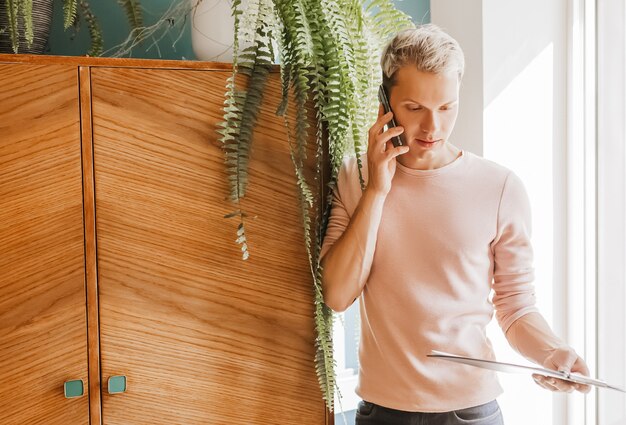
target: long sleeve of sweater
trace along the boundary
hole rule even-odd
[[[513,323],[526,314],[538,311],[535,305],[533,254],[531,243],[531,212],[529,199],[522,182],[514,173],[509,173],[503,185],[497,212],[497,229],[496,236],[491,244],[491,250],[494,258],[493,277],[493,285],[494,295],[492,300],[495,308],[497,321],[505,334]]]
[[[519,353],[529,360],[543,366],[547,357],[556,349],[567,346],[561,339],[554,334],[549,325],[541,314],[537,312],[532,312],[521,317],[512,324],[506,333],[506,337],[510,345]]]
[[[344,164],[338,177],[338,184],[333,197],[333,206],[329,227],[321,255],[322,259],[323,290],[325,303],[332,309],[339,312],[346,310],[360,294],[369,275],[375,250],[378,229],[380,222],[385,198],[366,190],[356,203],[358,203],[353,213],[349,212],[342,198],[350,198],[349,187],[349,173],[353,172],[348,164]]]

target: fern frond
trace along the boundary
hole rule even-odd
[[[315,345],[316,349],[315,360],[315,367],[323,398],[326,402],[329,409],[332,413],[334,406],[334,391],[336,386],[335,369],[336,362],[334,361],[332,340],[333,312],[324,304],[321,286],[321,272],[317,259],[319,255],[319,247],[318,240],[311,239],[311,210],[314,204],[314,197],[305,178],[303,160],[298,148],[293,146],[288,118],[284,116],[285,126],[290,147],[290,154],[295,171],[297,184],[299,188],[298,196],[303,226],[306,251],[314,284],[315,326],[317,335]]]
[[[380,51],[383,45],[387,40],[391,36],[403,29],[408,28],[415,27],[410,17],[401,11],[395,8],[392,0],[373,0],[365,2],[365,16],[371,18],[370,23],[371,30],[378,40],[378,50]]]
[[[243,215],[240,215],[241,219],[240,223],[238,227],[237,234],[238,238],[235,242],[241,245],[242,257],[243,260],[247,260],[249,258],[249,254],[244,224]]]
[[[81,13],[87,23],[90,36],[91,42],[90,50],[88,51],[88,55],[94,57],[102,55],[103,49],[103,41],[102,32],[99,23],[97,19],[91,10],[90,6],[85,0],[81,0],[80,5]]]
[[[324,303],[321,288],[321,272],[316,275],[315,284],[315,326],[317,335],[316,342],[316,369],[320,385],[323,390],[323,397],[330,411],[334,411],[334,392],[337,386],[335,371],[336,363],[333,354],[333,342],[332,338],[333,328],[333,311]]]
[[[64,29],[67,29],[75,23],[77,16],[78,4],[78,0],[63,0],[64,22]]]
[[[221,124],[222,141],[231,183],[230,199],[236,203],[245,196],[248,178],[248,163],[253,131],[262,102],[265,84],[272,64],[269,46],[270,40],[268,35],[270,29],[267,24],[273,11],[270,2],[254,0],[249,3],[252,11],[256,11],[256,22],[251,24],[248,19],[240,24],[236,17],[237,26],[241,25],[241,34],[250,34],[249,25],[259,29],[254,33],[254,44],[245,48],[243,52],[235,52],[237,66],[229,83],[225,112],[226,121]],[[237,92],[234,85],[235,79],[238,73],[249,76],[247,89]],[[234,9],[233,14],[238,16],[238,11]]]
[[[225,156],[226,167],[230,188],[229,199],[241,208],[241,201],[246,192],[248,180],[248,166],[254,128],[262,102],[266,83],[273,60],[273,51],[271,45],[271,36],[276,22],[272,0],[251,0],[245,15],[240,12],[240,1],[233,2],[232,13],[235,19],[235,34],[233,68],[233,74],[227,81],[227,92],[224,104],[224,121],[217,126]],[[242,89],[237,89],[236,82],[238,75],[247,76],[247,86]],[[238,234],[237,242],[241,243],[245,259],[248,255],[247,245]],[[241,52],[239,48],[240,45],[248,45]],[[243,230],[243,218],[241,224]]]
[[[231,15],[234,19],[234,28],[233,60],[233,67],[234,75],[236,75],[237,68],[236,67],[236,59],[238,55],[239,51],[239,36],[238,36],[240,24],[240,17],[243,12],[240,8],[241,4],[241,0],[233,0],[231,7]]]
[[[291,86],[291,66],[289,63],[285,63],[284,65],[280,67],[282,94],[281,102],[277,108],[276,113],[277,116],[283,116],[287,109],[289,101],[289,90]]]
[[[118,4],[124,9],[127,19],[131,28],[131,33],[136,32],[144,26],[143,21],[143,17],[140,0],[118,0]]]
[[[24,29],[24,38],[29,48],[32,46],[34,40],[33,27],[32,11],[33,5],[33,0],[20,0],[20,4],[19,7],[22,18]]]
[[[5,4],[7,13],[9,34],[12,46],[14,53],[18,53],[19,47],[18,19],[19,7],[19,0],[5,0]]]

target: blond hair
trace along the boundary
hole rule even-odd
[[[463,52],[457,41],[434,24],[427,24],[404,30],[397,33],[384,49],[380,60],[383,77],[383,84],[387,87],[395,86],[395,74],[397,70],[406,65],[415,65],[419,71],[435,73],[457,72],[460,81],[463,75],[465,62]]]

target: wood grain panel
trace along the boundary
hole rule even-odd
[[[81,379],[87,384],[87,368],[84,275],[84,251],[78,88],[77,69],[72,66],[40,66],[20,64],[0,65],[0,214],[0,423],[4,425],[43,424],[85,424],[89,422],[87,397],[64,399],[63,384],[66,380]]]
[[[94,151],[103,391],[103,424],[325,424],[325,411],[314,370],[313,294],[296,197],[295,180],[282,120],[273,115],[280,97],[279,74],[272,74],[266,96],[268,101],[259,121],[251,166],[250,194],[244,206],[254,218],[248,220],[250,259],[244,262],[235,243],[237,222],[222,218],[234,208],[225,201],[227,190],[223,154],[214,129],[220,120],[227,72],[115,69],[92,69]],[[106,380],[112,375],[127,375],[129,389],[125,394],[106,395]]]

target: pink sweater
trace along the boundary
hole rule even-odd
[[[465,151],[460,157],[446,166],[432,170],[412,170],[398,163],[391,190],[385,200],[371,268],[360,296],[361,327],[359,381],[356,392],[363,399],[387,407],[408,411],[435,412],[455,410],[489,402],[501,394],[502,389],[494,372],[426,357],[432,349],[493,360],[494,354],[485,331],[494,313],[505,334],[514,321],[530,312],[536,312],[534,295],[529,201],[522,183],[514,173],[500,165]],[[348,157],[344,162],[339,175],[330,219],[322,250],[323,257],[346,228],[362,196],[355,157]],[[367,180],[367,158],[363,156],[363,177]],[[347,305],[352,300],[343,300],[338,305]]]

